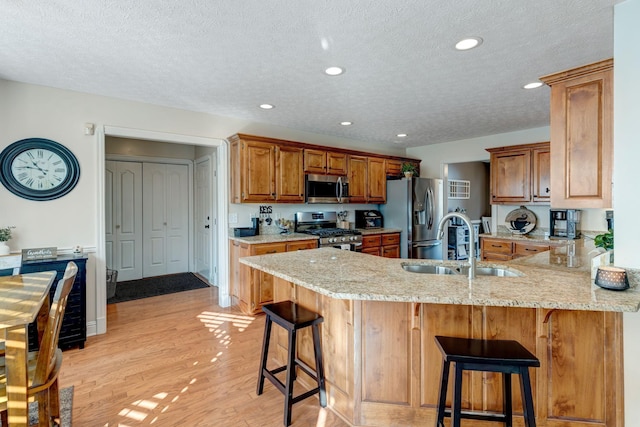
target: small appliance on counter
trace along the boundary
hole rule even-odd
[[[581,237],[580,226],[580,221],[581,211],[574,209],[550,209],[550,237],[573,239],[577,239]]]
[[[384,223],[382,215],[380,211],[374,210],[355,210],[355,222],[356,228],[363,229],[371,229],[382,228]]]
[[[255,236],[259,234],[259,218],[252,218],[252,227],[242,227],[234,228],[234,237],[246,237]]]

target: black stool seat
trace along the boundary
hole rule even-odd
[[[326,408],[326,391],[319,330],[318,325],[324,321],[323,316],[304,308],[291,301],[284,301],[263,306],[263,310],[266,314],[265,325],[257,394],[262,395],[265,378],[269,379],[277,389],[285,395],[284,410],[284,425],[288,427],[291,423],[292,405],[317,393],[319,394],[320,405]],[[288,331],[288,364],[270,370],[266,368],[267,363],[271,328],[273,321]],[[296,343],[297,331],[307,327],[312,327],[316,368],[314,370],[296,356]],[[316,381],[318,386],[296,397],[293,397],[293,387],[296,376],[296,366]],[[286,370],[286,383],[281,382],[275,375]]]
[[[532,395],[528,367],[540,367],[540,361],[517,341],[509,340],[492,340],[470,339],[452,337],[436,336],[435,341],[443,356],[443,361],[436,427],[444,426],[443,421],[445,416],[452,417],[452,427],[460,427],[460,422],[462,418],[490,421],[504,422],[506,426],[512,427],[511,373],[520,375],[520,379],[525,425],[529,427],[535,427],[535,420]],[[503,381],[503,414],[492,414],[462,411],[461,404],[462,372],[466,370],[502,373]],[[455,362],[454,386],[452,410],[445,408],[450,363]]]

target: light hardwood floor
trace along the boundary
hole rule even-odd
[[[74,386],[73,423],[74,427],[177,426],[209,426],[258,427],[283,425],[283,395],[266,380],[264,394],[258,397],[255,392],[265,316],[245,316],[235,308],[221,308],[217,303],[217,288],[212,287],[122,303],[107,305],[108,333],[88,338],[85,348],[65,351],[60,381],[62,387]],[[349,426],[328,409],[321,409],[315,396],[294,405],[292,426],[343,427]],[[304,389],[297,387],[296,395]]]

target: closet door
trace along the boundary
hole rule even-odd
[[[143,213],[144,217],[143,236],[143,277],[148,277],[188,271],[189,242],[188,229],[189,198],[188,165],[144,163],[143,168]]]
[[[107,268],[118,270],[118,281],[134,280],[142,277],[143,270],[142,263],[142,164],[138,162],[106,161],[105,174],[105,220],[106,258]]]

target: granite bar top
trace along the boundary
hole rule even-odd
[[[470,305],[624,312],[637,312],[640,308],[640,270],[627,269],[631,288],[624,291],[607,290],[596,286],[591,278],[590,259],[594,256],[593,245],[586,245],[582,243],[553,248],[549,251],[507,262],[478,262],[478,266],[492,266],[505,268],[523,273],[523,277],[505,277],[479,276],[472,281],[463,275],[439,275],[415,273],[404,271],[401,264],[438,264],[454,267],[461,265],[460,261],[415,260],[383,258],[366,254],[329,248],[241,258],[242,263],[332,298],[341,299]]]
[[[275,243],[295,241],[308,240],[318,240],[319,237],[307,234],[301,233],[292,233],[288,234],[264,234],[255,236],[241,237],[230,236],[229,239],[235,241],[242,243],[253,244]]]

